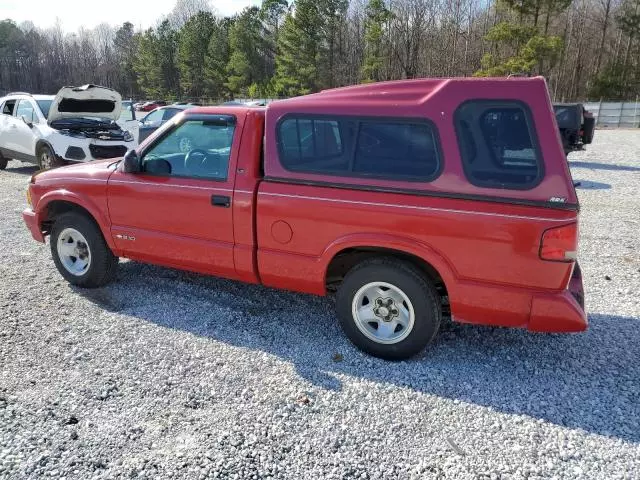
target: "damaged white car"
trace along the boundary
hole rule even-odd
[[[135,147],[134,136],[128,131],[121,128],[116,121],[121,118],[122,100],[119,93],[109,88],[92,85],[87,85],[80,87],[63,87],[56,96],[46,95],[33,95],[21,92],[9,94],[0,99],[0,169],[5,169],[9,158],[38,164],[43,170],[75,162],[85,162],[97,159],[121,157],[130,149]]]

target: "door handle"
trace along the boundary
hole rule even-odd
[[[230,207],[230,204],[231,200],[229,196],[224,196],[212,195],[211,200],[211,204],[214,206],[222,207],[226,208]]]

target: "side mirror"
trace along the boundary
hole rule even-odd
[[[123,165],[122,169],[123,173],[135,173],[140,172],[140,160],[138,156],[136,151],[132,149],[127,152],[124,157],[123,161]]]
[[[26,125],[30,128],[33,128],[33,122],[30,120],[24,115],[22,115],[21,118]]]

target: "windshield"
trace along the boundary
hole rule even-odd
[[[39,107],[45,119],[49,118],[48,117],[49,111],[53,101],[51,100],[37,100],[38,107]]]

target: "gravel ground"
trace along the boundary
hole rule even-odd
[[[351,346],[340,332],[330,300],[288,293],[123,261],[116,282],[106,288],[86,292],[71,287],[56,272],[48,248],[32,241],[19,215],[25,205],[24,191],[33,168],[14,161],[0,176],[0,468],[0,479],[184,478],[383,479],[624,479],[640,478],[640,235],[640,131],[597,131],[595,143],[587,152],[572,155],[573,178],[581,181],[581,257],[590,322],[589,332],[575,335],[545,335],[516,330],[456,325],[447,327],[423,356],[408,362],[390,363],[365,356]]]

